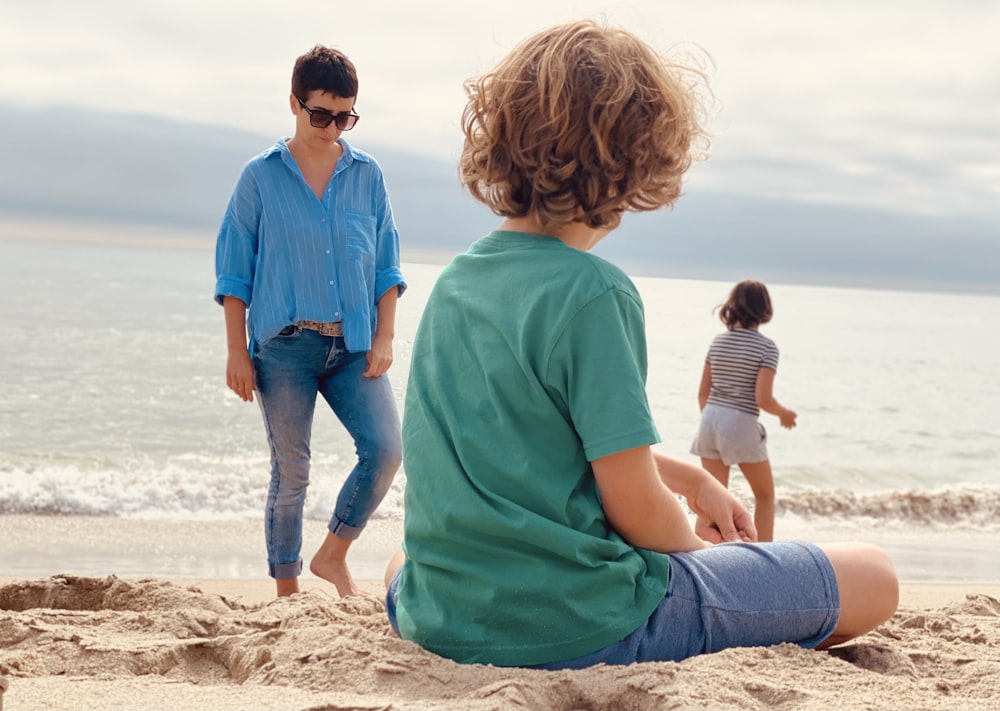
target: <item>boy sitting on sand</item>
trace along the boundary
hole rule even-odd
[[[431,293],[414,342],[403,424],[406,487],[404,548],[387,569],[389,617],[402,637],[459,662],[557,669],[684,658],[729,647],[795,642],[807,647],[833,645],[869,631],[895,612],[898,583],[889,558],[877,548],[858,544],[818,546],[801,542],[758,543],[751,515],[707,471],[651,451],[659,438],[645,394],[646,356],[643,307],[635,287],[623,272],[588,251],[617,227],[624,213],[673,205],[703,132],[698,122],[697,73],[667,62],[629,32],[584,21],[555,27],[531,36],[490,72],[467,85],[461,177],[468,190],[505,221],[445,268]],[[707,527],[695,533],[677,496],[681,494]]]

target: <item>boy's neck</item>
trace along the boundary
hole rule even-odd
[[[611,230],[593,228],[579,222],[570,223],[555,231],[548,231],[542,228],[539,222],[534,217],[526,216],[524,217],[509,217],[501,224],[500,229],[506,231],[512,231],[551,236],[561,240],[568,246],[581,251],[588,251],[609,234]]]

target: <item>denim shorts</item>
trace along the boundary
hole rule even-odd
[[[768,460],[766,430],[755,415],[731,408],[708,403],[702,412],[699,431],[691,446],[690,453],[703,458],[723,461],[728,466],[743,463],[754,463]]]
[[[540,669],[581,669],[599,664],[618,665],[655,661],[680,661],[690,657],[734,647],[768,646],[783,643],[795,643],[805,648],[814,648],[832,633],[839,619],[839,593],[832,564],[824,553],[811,542],[783,541],[763,544],[727,543],[689,553],[671,554],[671,576],[666,596],[644,624],[620,641],[585,656],[533,666]],[[389,585],[386,602],[390,624],[399,634],[396,619],[398,572]]]

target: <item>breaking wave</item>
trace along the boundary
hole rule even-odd
[[[778,492],[776,503],[776,516],[792,515],[807,519],[821,518],[846,520],[864,518],[888,522],[996,530],[1000,527],[1000,488],[966,488],[929,491],[889,491],[874,493],[858,493],[847,490],[813,490],[786,492]]]

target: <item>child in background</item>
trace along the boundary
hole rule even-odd
[[[471,194],[504,220],[498,230],[480,239],[443,270],[430,295],[413,344],[403,423],[404,461],[407,476],[403,549],[386,568],[388,620],[403,638],[458,662],[555,669],[680,659],[729,647],[795,642],[805,647],[832,645],[865,633],[888,618],[897,606],[898,586],[891,562],[881,550],[864,544],[750,543],[756,536],[750,514],[720,483],[700,467],[652,451],[659,438],[645,393],[647,360],[643,306],[634,284],[621,270],[589,252],[630,211],[650,210],[674,203],[702,131],[698,120],[697,73],[664,60],[628,31],[581,21],[558,26],[529,37],[488,74],[468,83],[460,174]],[[695,535],[678,494],[714,533],[718,546]]]
[[[755,499],[754,520],[760,541],[772,541],[774,525],[774,484],[766,446],[766,430],[758,420],[760,410],[778,416],[781,426],[790,429],[796,426],[796,412],[782,406],[773,395],[773,384],[778,362],[778,349],[773,341],[759,332],[759,326],[772,320],[773,311],[766,286],[758,281],[744,280],[734,286],[726,302],[719,307],[719,317],[728,330],[715,338],[709,348],[698,392],[701,420],[699,431],[690,452],[700,457],[702,466],[728,488],[730,467],[737,464],[750,485]]]

